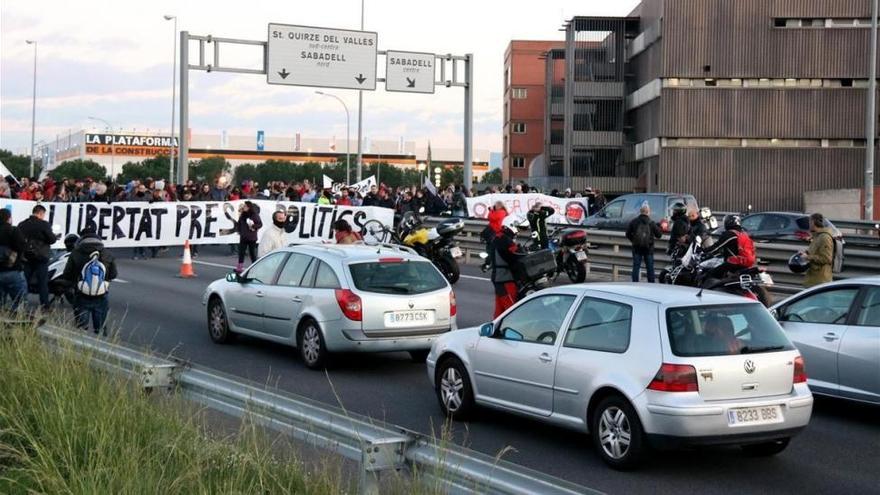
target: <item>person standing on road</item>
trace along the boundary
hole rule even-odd
[[[555,211],[553,207],[542,205],[541,201],[537,201],[530,209],[526,216],[531,229],[537,236],[537,243],[541,249],[548,249],[549,245],[549,240],[546,223],[547,218],[553,215]]]
[[[284,247],[284,237],[287,218],[286,212],[279,210],[274,213],[272,219],[272,224],[265,231],[260,239],[257,254],[259,258],[277,249]]]
[[[626,236],[630,241],[632,245],[632,256],[633,260],[632,277],[632,282],[639,282],[641,266],[644,259],[644,261],[647,273],[648,283],[655,283],[654,262],[654,241],[662,236],[662,232],[658,225],[650,218],[650,208],[647,203],[643,203],[640,208],[640,215],[631,221],[626,232]]]
[[[27,284],[23,272],[23,267],[21,258],[25,248],[25,240],[19,229],[11,224],[11,211],[3,207],[0,211],[0,305],[6,306],[8,303],[11,310],[15,311],[22,300],[27,296]]]
[[[514,240],[517,234],[518,226],[522,219],[514,216],[506,216],[502,222],[501,234],[495,238],[491,254],[492,266],[491,278],[495,291],[495,304],[493,320],[515,304],[518,298],[515,271],[517,267],[519,247]]]
[[[238,249],[238,263],[236,268],[236,272],[241,273],[243,270],[243,265],[246,249],[253,264],[257,258],[257,248],[258,230],[263,226],[259,214],[259,207],[250,201],[246,201],[240,206],[239,213],[239,217],[236,223],[236,229],[240,238]]]
[[[75,321],[78,328],[88,329],[90,321],[95,334],[107,335],[105,324],[109,309],[109,283],[117,277],[117,267],[114,258],[104,246],[94,227],[89,226],[80,231],[80,237],[69,257],[61,278],[75,287],[73,301]]]
[[[24,262],[23,266],[25,278],[28,283],[34,282],[39,295],[39,300],[42,307],[47,308],[49,304],[48,271],[48,265],[51,255],[51,245],[57,240],[49,223],[45,220],[46,208],[39,204],[33,207],[31,216],[20,223],[18,227],[25,240]]]
[[[810,231],[812,235],[810,245],[805,254],[809,264],[803,284],[805,288],[832,281],[833,277],[832,270],[832,264],[834,257],[834,239],[832,230],[825,227],[825,223],[824,216],[820,213],[813,213],[810,217]]]

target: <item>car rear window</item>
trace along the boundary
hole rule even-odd
[[[796,221],[797,226],[802,230],[810,230],[810,216],[802,216],[804,217],[799,217]],[[833,227],[833,225],[826,217],[823,224],[826,227]]]
[[[384,261],[349,264],[352,279],[356,288],[362,291],[389,294],[421,294],[441,289],[447,287],[446,281],[443,277],[430,262],[410,261]]]
[[[718,305],[669,308],[666,313],[668,334],[672,352],[677,356],[687,357],[696,356],[715,356],[771,352],[790,350],[794,348],[770,313],[760,304],[733,304],[731,305]]]

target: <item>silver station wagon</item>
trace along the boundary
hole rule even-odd
[[[636,467],[649,446],[737,444],[751,455],[773,455],[785,449],[790,439],[809,423],[813,403],[802,358],[768,311],[760,304],[738,296],[684,287],[629,284],[583,284],[543,290],[520,302],[494,321],[480,327],[459,330],[438,338],[427,359],[428,374],[445,415],[462,420],[479,405],[516,413],[591,434],[597,453],[612,468],[624,469]]]
[[[406,249],[378,246],[354,245],[303,245],[276,250],[260,259],[240,275],[232,273],[208,286],[204,295],[210,338],[217,343],[227,343],[238,333],[297,347],[304,364],[316,370],[325,366],[329,353],[357,351],[370,352],[409,351],[414,360],[423,361],[437,336],[456,328],[456,302],[452,288],[431,262]]]

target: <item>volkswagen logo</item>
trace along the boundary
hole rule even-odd
[[[751,374],[755,371],[756,367],[754,362],[751,360],[746,360],[744,363],[744,369],[746,373]]]
[[[411,310],[414,306],[414,302],[413,301],[409,301],[408,305]]]

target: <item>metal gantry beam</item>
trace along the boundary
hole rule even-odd
[[[187,31],[180,31],[180,131],[178,157],[178,183],[185,183],[188,179],[189,117],[188,113],[189,95],[188,75],[190,70],[198,70],[208,72],[223,72],[245,74],[267,75],[268,69],[268,42],[262,41],[215,37],[211,35],[192,35]],[[472,186],[473,142],[473,54],[467,54],[462,56],[449,54],[435,54],[435,60],[439,61],[440,77],[435,76],[435,86],[464,88],[463,165],[464,170],[463,185],[470,190]],[[261,69],[226,66],[221,64],[221,44],[259,46],[263,49],[263,63]],[[198,63],[190,63],[189,50],[191,41],[198,41]],[[361,181],[361,162],[359,154],[357,177]],[[464,63],[463,72],[459,72],[458,63]],[[451,77],[447,78],[447,63],[450,67]],[[377,51],[378,55],[386,55],[386,51]],[[209,47],[210,58],[205,57]],[[377,81],[385,81],[381,77]],[[359,134],[359,149],[361,139]]]

